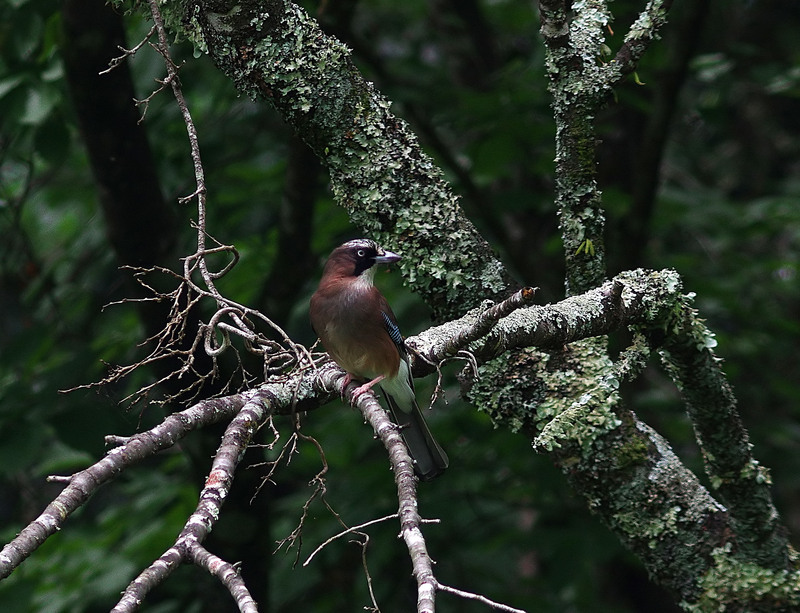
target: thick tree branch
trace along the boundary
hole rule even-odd
[[[662,360],[683,394],[712,485],[731,514],[739,554],[743,558],[776,570],[785,569],[789,562],[789,550],[786,530],[773,503],[769,487],[771,483],[769,472],[754,459],[749,438],[736,409],[736,400],[712,348],[716,345],[713,335],[704,325],[690,305],[686,303],[661,345]]]
[[[405,276],[441,319],[455,316],[485,298],[498,298],[515,284],[483,238],[460,210],[457,199],[404,121],[389,113],[389,102],[364,80],[351,61],[349,50],[332,37],[326,36],[301,8],[283,0],[245,2],[196,0],[185,5],[170,5],[171,10],[186,10],[171,22],[196,25],[196,29],[184,33],[207,51],[221,69],[233,79],[239,90],[268,99],[318,155],[329,170],[334,194],[363,232],[402,253]],[[441,241],[442,231],[449,239]]]

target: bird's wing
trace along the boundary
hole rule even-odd
[[[402,356],[406,354],[406,349],[404,340],[399,328],[392,315],[387,313],[385,310],[381,312],[384,321],[384,325],[387,332],[401,355]]]
[[[400,432],[414,461],[415,470],[422,480],[430,480],[445,470],[449,463],[447,455],[433,437],[415,398],[413,378],[411,372],[406,345],[392,312],[388,307],[381,311],[386,331],[400,354],[400,367],[396,376],[382,380],[380,384],[395,422],[400,426]]]

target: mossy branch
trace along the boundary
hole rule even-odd
[[[363,78],[351,60],[350,51],[341,42],[323,33],[318,24],[296,5],[280,0],[234,2],[230,0],[196,0],[172,5],[172,10],[182,11],[171,21],[182,24],[183,33],[205,50],[243,93],[269,101],[317,154],[328,169],[335,197],[365,234],[404,254],[403,271],[410,286],[424,297],[438,318],[447,319],[477,305],[483,298],[499,298],[517,286],[481,235],[464,215],[452,190],[405,122],[390,112],[390,103]]]
[[[739,417],[733,392],[722,371],[720,361],[713,352],[716,342],[713,334],[705,325],[687,297],[683,299],[667,325],[666,334],[660,348],[663,363],[683,395],[698,443],[703,453],[707,473],[714,488],[731,513],[738,548],[737,552],[741,557],[774,570],[786,569],[789,560],[787,533],[773,503],[769,487],[771,483],[769,471],[754,458],[748,435]]]
[[[596,177],[596,158],[597,140],[594,123],[595,116],[611,95],[613,87],[634,70],[638,61],[665,23],[671,0],[650,0],[628,33],[623,46],[611,62],[602,61],[607,55],[605,36],[611,17],[606,0],[585,0],[568,4],[560,0],[540,0],[541,31],[546,47],[546,68],[550,83],[556,127],[556,197],[566,261],[566,289],[568,295],[578,294],[601,284],[606,276],[604,232],[605,218]]]

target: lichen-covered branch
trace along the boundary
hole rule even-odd
[[[681,391],[700,446],[711,483],[730,512],[736,538],[737,553],[743,558],[776,570],[786,569],[789,559],[787,535],[771,497],[769,472],[754,459],[749,438],[736,409],[736,400],[713,351],[716,341],[687,300],[669,327],[660,351],[664,364]]]
[[[615,56],[613,61],[607,65],[607,69],[611,73],[608,77],[612,84],[619,82],[636,69],[636,65],[650,45],[657,37],[660,31],[665,24],[667,15],[672,5],[672,0],[649,0],[647,4],[627,33],[623,44]]]
[[[786,572],[790,551],[767,487],[766,474],[753,459],[729,389],[699,329],[704,329],[696,314],[680,300],[673,305],[679,325],[665,331],[672,317],[662,311],[643,330],[658,328],[658,335],[648,335],[652,342],[666,335],[662,351],[675,381],[683,390],[715,489],[730,508],[730,514],[704,490],[658,435],[622,406],[616,389],[621,379],[639,370],[651,349],[640,332],[625,359],[613,365],[601,339],[574,343],[560,352],[539,354],[540,367],[508,369],[501,358],[482,367],[482,377],[471,392],[480,406],[488,407],[495,421],[528,432],[535,444],[550,450],[575,485],[615,531],[638,553],[661,583],[678,593],[687,606],[706,597],[714,588],[700,580],[723,549],[728,555],[739,547],[742,556]],[[603,38],[611,17],[605,0],[540,0],[541,30],[547,50],[546,61],[556,125],[556,194],[567,266],[566,293],[587,298],[605,279],[602,204],[596,178],[596,142],[594,118],[616,84],[635,69],[636,63],[664,25],[671,1],[650,0],[626,35],[623,46],[612,60]],[[683,543],[647,542],[647,535],[658,535],[657,541],[670,532],[683,533],[687,524],[703,525],[705,539]],[[622,477],[629,468],[640,469],[657,465],[664,480],[640,473],[629,480]],[[737,595],[737,604],[751,611],[759,595],[754,591]],[[667,487],[658,494],[644,492],[656,481]],[[652,504],[654,494],[667,506]],[[579,310],[589,316],[591,302]],[[498,391],[496,380],[507,382]],[[663,554],[678,551],[681,556]],[[681,555],[689,550],[692,558]]]
[[[608,358],[604,339],[600,337],[576,342],[561,350],[546,353],[528,350],[528,356],[538,360],[538,368],[531,369],[523,361],[509,364],[500,357],[481,366],[481,377],[471,387],[468,397],[486,406],[495,423],[524,432],[539,449],[546,450],[563,471],[576,491],[584,496],[590,509],[641,559],[648,571],[662,585],[688,601],[694,601],[699,591],[697,580],[710,569],[711,554],[724,543],[729,534],[730,524],[725,508],[717,502],[678,458],[665,440],[624,407],[619,396],[620,381],[614,376],[615,366]]]
[[[567,295],[578,294],[601,284],[606,275],[603,239],[604,215],[596,179],[596,141],[594,117],[610,91],[609,85],[602,75],[602,69],[598,61],[603,43],[603,30],[610,18],[605,2],[601,0],[586,0],[572,3],[569,10],[563,2],[540,1],[541,30],[546,46],[546,65],[556,126],[556,197],[565,252],[567,275],[565,280]]]
[[[353,222],[371,237],[401,252],[406,279],[441,319],[452,317],[488,298],[502,297],[515,283],[479,233],[461,211],[455,195],[406,123],[389,112],[390,103],[356,70],[347,48],[334,38],[327,36],[302,8],[284,0],[234,2],[230,0],[197,0],[172,4],[170,11],[183,10],[170,21],[184,24],[184,34],[207,52],[242,92],[268,100],[312,148],[328,168],[337,201],[347,209]]]
[[[546,68],[550,83],[556,129],[556,202],[558,206],[567,267],[566,287],[568,295],[580,293],[599,285],[605,278],[604,214],[601,201],[601,192],[596,179],[596,154],[597,140],[594,124],[595,116],[622,78],[634,70],[639,59],[665,23],[671,0],[650,0],[626,36],[625,43],[612,61],[606,62],[605,30],[612,18],[605,0],[580,0],[569,4],[556,0],[540,0],[541,31],[546,47]]]
[[[473,343],[475,361],[482,363],[478,380],[467,379],[468,398],[490,414],[495,423],[529,435],[535,447],[548,451],[592,509],[643,561],[651,574],[687,604],[707,598],[715,588],[701,579],[721,565],[741,570],[744,560],[760,569],[783,573],[775,588],[784,606],[799,602],[800,590],[786,598],[794,564],[786,536],[771,500],[766,473],[752,457],[728,387],[708,346],[711,338],[681,292],[680,280],[673,271],[649,272],[633,270],[591,291],[550,306],[518,309],[499,322],[480,343]],[[690,405],[689,411],[708,461],[714,489],[720,493],[723,507],[669,448],[669,443],[624,407],[619,398],[619,385],[640,373],[651,350],[640,330],[658,344]],[[614,362],[609,359],[604,337],[584,334],[590,329],[602,335],[622,326],[627,326],[636,333],[633,345]],[[430,346],[414,338],[414,346],[430,361],[442,343],[435,340],[444,326],[433,329]],[[753,607],[763,583],[737,595],[739,605]],[[489,349],[507,350],[517,344],[527,347],[524,358],[509,360],[507,353],[493,354]],[[723,478],[713,471],[726,470]],[[551,349],[545,353],[532,347]]]
[[[486,325],[497,307],[485,305],[474,309],[459,318],[428,329],[406,341],[421,359],[414,359],[414,372],[421,376],[433,371],[436,364],[466,349],[480,362],[485,362],[516,348],[559,349],[577,340],[606,334],[626,326],[647,325],[655,321],[662,321],[671,314],[676,304],[681,298],[681,283],[679,275],[673,270],[654,271],[636,270],[622,273],[602,285],[579,296],[573,296],[554,304],[529,306],[518,304],[517,308],[507,311],[500,320]]]

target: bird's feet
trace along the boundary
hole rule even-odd
[[[353,378],[350,373],[346,373],[342,383],[341,394],[341,398],[344,402],[345,396],[347,386],[352,382]]]
[[[352,396],[354,402],[363,394],[371,390],[371,388],[386,377],[382,375],[360,386],[353,391]]]

